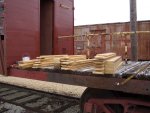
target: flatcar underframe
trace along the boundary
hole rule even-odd
[[[43,69],[31,69],[27,70],[15,69],[13,68],[9,70],[12,76],[23,77],[27,78],[36,79],[52,82],[67,84],[72,85],[83,86],[88,87],[86,91],[84,93],[81,99],[81,109],[82,113],[131,113],[129,112],[136,113],[149,113],[150,111],[150,85],[150,81],[145,79],[134,79],[134,78],[130,80],[126,83],[122,85],[120,84],[128,78],[114,77],[113,75],[97,75],[93,74],[90,72],[81,72],[67,71]],[[126,75],[126,77],[130,76]]]

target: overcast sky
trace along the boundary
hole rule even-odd
[[[75,25],[79,25],[94,24],[106,23],[117,22],[125,22],[130,20],[130,17],[129,0],[74,0],[75,4]],[[150,8],[150,0],[137,0],[137,19],[140,20],[150,20],[150,12],[149,14]]]

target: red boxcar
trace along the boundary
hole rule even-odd
[[[0,73],[6,73],[9,66],[13,64],[19,60],[25,55],[27,55],[33,58],[43,54],[73,54],[74,51],[73,46],[73,39],[72,39],[65,41],[60,41],[58,40],[58,36],[67,35],[73,34],[74,30],[73,28],[74,22],[74,4],[73,0],[6,0],[4,1],[0,1],[0,7],[1,11],[0,14],[1,18],[0,23],[1,30],[0,47],[0,58],[1,56],[0,63]]]
[[[125,55],[125,46],[127,42],[128,50],[128,59],[130,59],[130,50],[131,46],[130,39],[130,35],[128,35],[125,37],[121,37],[121,35],[115,35],[111,36],[109,35],[106,35],[102,36],[92,37],[90,40],[90,57],[92,57],[98,53],[109,52],[115,52],[119,55],[123,56],[124,59]],[[129,32],[130,30],[130,23],[128,22],[124,22],[126,23],[115,23],[103,24],[91,25],[79,26],[75,26],[75,35],[82,35],[87,33],[91,34],[89,33],[105,33],[124,32]],[[150,33],[140,33],[142,34],[138,34],[138,59],[141,60],[150,60]],[[81,37],[79,38],[75,38],[75,54],[86,54],[87,52],[87,40],[85,37]],[[150,21],[139,21],[137,24],[137,31],[150,31]]]

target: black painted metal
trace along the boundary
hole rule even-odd
[[[136,35],[137,27],[137,19],[136,4],[136,0],[130,0],[130,27],[132,32],[135,32],[134,34],[131,34],[131,57],[132,61],[137,61],[138,59],[138,42],[137,33]]]
[[[150,95],[150,82],[145,80],[138,80],[134,79],[130,80],[127,84],[121,85],[118,84],[125,80],[124,78],[118,78],[110,77],[110,75],[100,76],[102,75],[95,76],[97,75],[87,75],[87,76],[83,74],[74,74],[70,73],[70,74],[63,73],[51,72],[47,72],[49,73],[48,78],[49,76],[48,81],[53,82],[68,84],[74,85],[83,86],[91,88],[95,88],[109,90],[117,91],[121,91],[129,93],[145,95]]]
[[[3,42],[2,37],[1,35],[0,38],[0,74],[5,74],[4,60],[4,50],[2,40]]]

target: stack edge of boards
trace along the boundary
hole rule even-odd
[[[95,56],[95,60],[94,62],[95,66],[95,70],[92,72],[95,74],[114,74],[119,67],[123,64],[121,56],[117,56],[116,53],[105,53],[103,54],[98,54]]]

